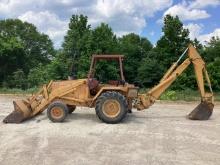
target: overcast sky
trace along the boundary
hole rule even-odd
[[[108,23],[112,28],[116,35],[120,36],[132,32],[136,33],[148,38],[153,44],[160,38],[161,34],[162,20],[164,15],[169,14],[174,15],[178,15],[183,22],[185,27],[189,28],[190,32],[190,36],[192,39],[196,37],[202,42],[209,40],[211,36],[220,36],[220,0],[0,0],[0,19],[13,18],[18,18],[24,21],[30,22],[37,26],[40,31],[49,35],[54,42],[56,48],[59,48],[63,40],[63,38],[68,28],[68,23],[72,14],[83,14],[88,16],[89,22],[93,28],[97,26],[102,22]]]

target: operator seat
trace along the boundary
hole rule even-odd
[[[91,95],[96,95],[97,91],[98,91],[99,81],[97,79],[93,78],[88,78],[87,81],[90,92]]]
[[[109,79],[108,84],[116,86],[123,85],[124,86],[126,82],[123,80],[110,80]]]

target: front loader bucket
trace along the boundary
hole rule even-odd
[[[203,101],[188,115],[188,117],[189,119],[194,120],[208,120],[212,114],[214,106],[214,104]]]
[[[3,121],[5,123],[20,123],[26,119],[31,117],[31,112],[32,112],[30,104],[29,105],[28,101],[24,100],[20,100],[16,101],[13,101],[14,107],[14,111],[7,116]]]

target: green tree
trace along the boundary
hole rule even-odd
[[[50,57],[54,55],[54,51],[52,42],[47,35],[41,33],[37,31],[36,27],[32,24],[25,22],[20,21],[22,20],[16,19],[8,19],[6,20],[1,20],[0,23],[0,35],[5,38],[9,38],[13,37],[17,39],[17,40],[21,42],[24,48],[25,55],[27,59],[26,64],[27,70],[33,67],[38,65],[38,63],[47,63],[50,61]]]
[[[211,42],[208,42],[203,51],[202,54],[205,59],[207,66],[208,71],[211,78],[211,80],[213,88],[219,90],[220,88],[220,39],[217,37],[212,37],[210,41]]]
[[[117,47],[117,39],[112,30],[107,24],[101,23],[99,26],[92,30],[90,29],[90,25],[88,25],[87,17],[82,15],[78,16],[79,15],[73,15],[70,21],[69,28],[63,44],[63,54],[68,60],[66,61],[73,61],[70,63],[66,62],[65,64],[68,68],[72,68],[72,70],[77,70],[77,78],[86,78],[89,68],[91,58],[92,54],[115,54]],[[105,82],[108,79],[116,75],[117,70],[112,64],[104,62],[99,62],[97,65],[96,76],[98,79]]]
[[[49,63],[51,59],[54,54],[54,50],[52,42],[47,35],[41,33],[37,31],[36,27],[32,24],[25,22],[20,21],[22,20],[16,19],[8,19],[4,20],[0,20],[0,85],[3,81],[10,81],[9,79],[13,73],[20,69],[21,69],[26,77],[30,69],[36,67],[40,63],[45,64]],[[4,82],[5,85],[8,82]]]
[[[71,66],[72,61],[68,58],[67,58],[64,56],[62,51],[60,50],[61,51],[57,51],[57,53],[55,57],[51,62],[51,63],[47,65],[46,69],[47,69],[49,79],[58,80],[63,80],[68,78],[70,71],[71,68],[68,66]]]
[[[147,57],[148,52],[152,49],[152,45],[148,39],[147,38],[143,38],[136,34],[132,33],[126,35],[121,38],[119,38],[119,50],[120,54],[124,54],[125,56],[125,62],[124,60],[125,66],[125,76],[127,81],[131,83],[137,82],[137,83],[141,82],[143,77],[137,77],[138,73],[138,69],[141,64],[143,65],[147,65],[148,64],[141,63],[142,59],[146,57]]]
[[[220,39],[217,37],[212,37],[210,41],[210,43],[209,41],[205,47],[205,51],[204,49],[203,55],[206,61],[209,62],[213,62],[215,59],[216,58],[220,57]]]
[[[183,24],[180,20],[178,16],[174,17],[170,15],[166,15],[164,19],[164,25],[162,29],[163,34],[161,38],[158,40],[156,48],[157,56],[155,57],[158,61],[158,66],[162,67],[164,69],[163,71],[163,75],[167,70],[170,66],[171,66],[173,62],[175,62],[184,51],[187,47],[190,42],[192,42],[189,38],[189,31],[188,29],[184,29]],[[181,76],[177,78],[176,82],[172,85],[172,88],[177,89],[184,89],[188,87],[190,88],[194,88],[196,84],[191,82],[195,82],[195,77],[192,68],[190,67]],[[196,39],[195,42],[197,42]]]
[[[18,69],[25,69],[25,63],[26,59],[23,45],[17,38],[13,37],[4,37],[0,35],[0,83],[6,80],[8,77],[9,76]]]
[[[64,42],[62,46],[63,48],[63,55],[72,63],[64,64],[65,66],[69,68],[76,68],[71,70],[78,70],[79,66],[79,61],[82,57],[80,56],[87,56],[88,52],[90,52],[90,43],[91,34],[90,25],[88,25],[88,20],[87,16],[81,15],[73,15],[70,20],[69,27],[69,28],[65,37],[64,38]],[[69,74],[73,74],[70,70]]]
[[[93,53],[98,54],[112,54],[117,53],[117,39],[112,30],[107,24],[101,23],[101,25],[95,28],[92,32],[92,45]]]
[[[49,76],[47,67],[49,66],[45,66],[41,64],[40,64],[36,67],[31,69],[28,75],[27,80],[28,78],[29,87],[36,87],[43,84],[47,83],[49,80]]]
[[[87,16],[81,15],[73,15],[70,20],[69,27],[69,28],[65,37],[64,36],[64,41],[63,46],[64,52],[67,57],[79,58],[81,54],[81,50],[82,52],[84,49],[84,43],[87,38],[88,33],[90,33],[90,25],[88,25],[88,20]]]
[[[190,41],[189,36],[189,30],[183,28],[183,24],[180,20],[178,16],[174,17],[173,17],[170,15],[166,15],[164,19],[164,25],[162,29],[163,35],[158,41],[157,44],[157,49],[159,50],[158,59],[158,60],[162,61],[159,63],[161,64],[168,68],[172,63],[178,59],[178,58],[186,48],[188,45]]]
[[[3,87],[11,88],[15,88],[26,89],[27,87],[27,80],[25,75],[23,71],[24,70],[19,69],[17,70],[7,77],[7,78],[3,83]]]
[[[192,41],[194,46],[196,47],[197,51],[201,52],[202,51],[204,47],[203,46],[198,40],[196,37],[193,41]]]
[[[146,57],[142,59],[138,68],[138,72],[137,77],[139,82],[142,82],[138,84],[142,85],[140,86],[143,87],[148,87],[148,88],[153,86],[157,84],[161,78],[162,78],[164,69],[163,66],[159,66],[158,63],[158,59],[154,57],[158,56],[157,55],[155,48],[148,52],[147,51]]]
[[[41,63],[36,67],[31,69],[28,75],[28,78],[29,86],[38,86],[47,83],[51,80],[64,80],[68,78],[70,68],[67,67],[71,65],[71,60],[65,57],[62,50],[59,50],[57,51],[55,56],[49,64],[45,65],[41,64]]]
[[[220,57],[216,58],[215,59],[212,63],[208,63],[207,65],[207,69],[209,73],[213,89],[220,90]]]
[[[92,31],[92,54],[117,54],[117,50],[118,44],[116,36],[113,32],[112,29],[106,24],[102,23]],[[106,81],[114,79],[119,79],[119,72],[118,63],[111,61],[99,61],[96,66],[96,73],[95,75],[100,81],[104,82],[108,82]]]

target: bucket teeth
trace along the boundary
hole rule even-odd
[[[200,103],[188,116],[189,119],[194,120],[208,120],[212,114],[214,106],[212,103],[208,103],[204,101]]]

